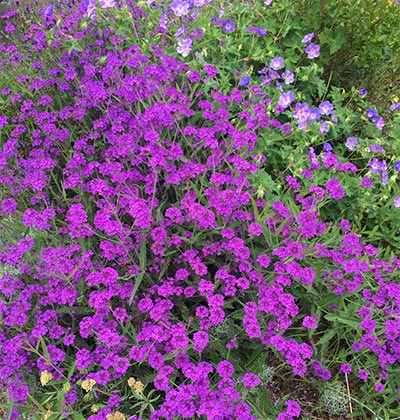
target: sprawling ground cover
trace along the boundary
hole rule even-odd
[[[0,408],[3,419],[244,419],[399,419],[400,354],[399,207],[400,136],[398,98],[390,98],[391,85],[373,106],[369,101],[371,86],[361,85],[342,90],[343,73],[333,73],[330,56],[339,62],[345,51],[353,54],[352,65],[357,66],[357,31],[349,32],[327,0],[318,24],[306,17],[318,5],[310,1],[221,2],[200,0],[171,2],[149,1],[120,3],[102,0],[96,5],[88,1],[38,5],[24,13],[25,5],[4,13],[4,45],[0,47],[0,224],[0,315]],[[375,12],[389,19],[369,57],[378,67],[386,50],[396,64],[397,27],[398,5],[357,1],[365,27],[376,25]],[[370,74],[368,80],[377,80],[379,74]]]

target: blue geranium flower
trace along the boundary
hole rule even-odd
[[[222,23],[222,31],[225,33],[232,33],[235,29],[235,23],[231,20],[229,19],[219,22]]]
[[[248,85],[250,81],[250,76],[245,76],[240,80],[239,85],[239,86],[244,87]]]
[[[351,150],[355,150],[357,148],[358,144],[358,142],[357,137],[351,136],[353,137],[348,137],[345,144],[347,148]]]
[[[46,17],[50,17],[52,16],[54,11],[54,7],[52,3],[48,4],[44,10],[43,14],[45,18]]]
[[[378,115],[376,110],[372,108],[370,108],[366,110],[366,116],[370,119],[376,118]]]
[[[320,54],[320,46],[316,44],[312,43],[311,42],[305,50],[306,54],[307,53],[309,59],[317,58]]]

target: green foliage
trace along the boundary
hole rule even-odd
[[[360,86],[359,82],[363,80],[363,87],[371,89],[375,99],[387,104],[385,96],[391,82],[397,78],[400,64],[400,29],[398,24],[400,16],[399,8],[394,1],[382,0],[375,1],[365,0],[355,0],[350,2],[346,0],[298,0],[291,3],[298,13],[293,16],[303,31],[314,31],[323,51],[318,63],[324,68],[324,80],[330,78],[334,85],[349,89],[353,86]]]

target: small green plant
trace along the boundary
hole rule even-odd
[[[260,376],[261,383],[265,386],[266,386],[272,383],[275,375],[275,371],[273,367],[266,364],[264,364]]]
[[[320,396],[319,402],[324,409],[330,414],[335,415],[345,415],[349,410],[349,399],[345,389],[343,385],[339,384],[325,389]]]

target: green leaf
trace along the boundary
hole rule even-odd
[[[146,263],[147,254],[146,243],[145,232],[142,232],[139,256],[140,272],[137,276],[135,283],[134,288],[131,295],[129,303],[132,304],[135,295],[143,279],[145,273]]]
[[[321,98],[324,97],[325,94],[327,89],[326,83],[321,79],[316,79],[316,83],[319,97]]]
[[[328,314],[324,316],[325,319],[332,322],[335,322],[347,325],[354,328],[360,327],[359,326],[360,321],[344,317],[337,314]]]
[[[328,343],[331,339],[337,335],[337,331],[334,329],[333,329],[329,331],[320,338],[316,344],[318,345],[322,345]]]
[[[74,39],[73,39],[69,41],[67,45],[68,45],[68,49],[67,50],[69,54],[74,50],[81,52],[84,51],[84,50],[80,44],[78,40]]]

